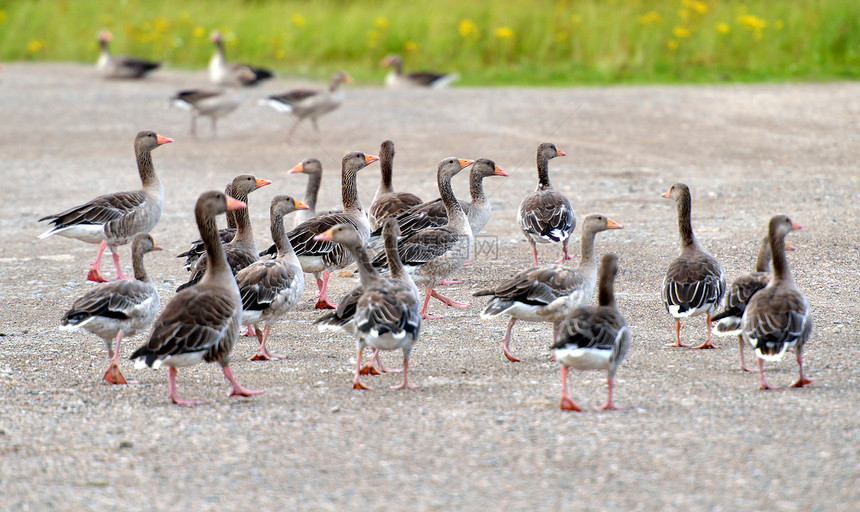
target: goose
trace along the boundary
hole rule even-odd
[[[237,109],[244,100],[244,93],[236,88],[217,90],[193,89],[180,91],[170,99],[170,104],[191,112],[190,135],[197,136],[196,124],[198,116],[209,117],[211,121],[211,131],[213,136],[217,136],[217,120],[228,115]]]
[[[607,230],[624,228],[621,224],[601,214],[595,213],[585,216],[580,239],[581,249],[581,259],[578,268],[570,268],[560,263],[555,263],[524,270],[493,288],[474,292],[473,296],[491,296],[490,300],[480,314],[482,319],[490,319],[503,314],[510,316],[501,344],[505,357],[512,362],[521,362],[509,350],[512,329],[517,320],[537,322],[552,322],[554,326],[554,333],[558,333],[557,325],[573,311],[586,306],[593,293],[597,277],[597,265],[594,248],[595,234]]]
[[[393,163],[395,152],[393,140],[386,140],[381,143],[380,156],[381,181],[376,191],[369,210],[369,217],[371,229],[375,230],[381,228],[382,222],[385,218],[396,216],[409,209],[422,203],[421,199],[414,194],[407,192],[395,192],[392,187]]]
[[[109,43],[113,38],[113,34],[106,30],[102,30],[99,34],[98,39],[100,47],[100,54],[96,64],[97,69],[105,79],[136,79],[144,77],[161,66],[161,63],[127,56],[115,56],[110,53],[109,47]]]
[[[558,329],[558,340],[552,347],[555,360],[561,364],[561,374],[562,396],[560,402],[560,409],[577,411],[581,410],[568,394],[567,387],[567,374],[570,367],[580,370],[607,370],[608,399],[604,405],[593,407],[597,410],[622,409],[614,404],[612,398],[614,377],[630,346],[630,333],[626,320],[617,307],[614,294],[614,281],[618,270],[617,255],[610,253],[603,257],[600,264],[599,275],[598,307],[585,307],[575,310],[560,323]]]
[[[562,151],[557,149],[553,143],[545,142],[538,146],[536,159],[538,178],[538,184],[535,191],[525,196],[520,205],[517,214],[517,221],[531,246],[535,267],[538,267],[537,243],[562,243],[563,254],[558,263],[572,259],[568,252],[569,238],[576,225],[576,216],[566,196],[554,189],[551,183],[548,172],[548,161],[553,158],[567,155]]]
[[[111,384],[120,385],[128,384],[119,367],[120,344],[125,337],[134,335],[147,329],[155,319],[160,303],[159,292],[154,282],[145,269],[143,259],[146,253],[163,250],[148,233],[139,233],[134,236],[132,243],[132,255],[134,279],[114,281],[95,288],[77,299],[61,319],[61,330],[86,330],[102,338],[107,348],[110,364],[102,379]],[[110,343],[115,342],[115,349]]]
[[[802,351],[812,331],[812,316],[807,301],[796,285],[786,258],[785,245],[785,236],[793,230],[800,230],[801,226],[784,215],[776,215],[769,221],[768,236],[773,257],[773,276],[765,288],[754,295],[745,309],[742,318],[742,336],[755,350],[760,377],[759,390],[780,389],[766,383],[763,372],[763,361],[780,361],[788,349],[795,352],[799,370],[799,378],[792,387],[804,387],[812,382],[805,377],[803,370]]]
[[[269,185],[272,181],[245,174],[235,177],[228,189],[228,194],[247,205],[233,212],[236,229],[234,236],[231,241],[223,245],[229,267],[234,275],[244,268],[258,260],[258,253],[253,235],[252,225],[247,207],[248,195],[259,188]],[[199,257],[188,281],[177,288],[177,292],[196,284],[202,279],[206,272],[208,261],[208,251]]]
[[[42,217],[38,222],[49,221],[54,226],[37,237],[43,239],[56,234],[61,236],[99,245],[96,259],[90,266],[87,279],[96,282],[107,282],[99,270],[101,257],[106,247],[111,250],[117,279],[124,279],[119,263],[118,246],[129,243],[136,233],[148,233],[157,223],[161,215],[164,202],[164,186],[155,171],[151,155],[152,150],[174,140],[149,131],[141,131],[136,135],[134,144],[138,170],[142,185],[140,190],[120,192],[99,196],[86,203],[69,209],[57,214]]]
[[[702,247],[693,233],[691,221],[691,195],[688,185],[681,183],[677,183],[661,196],[676,201],[681,248],[681,253],[670,265],[663,280],[662,291],[662,300],[667,310],[675,319],[676,342],[669,347],[682,347],[689,346],[680,342],[680,319],[705,313],[707,317],[707,337],[705,342],[693,348],[701,349],[716,348],[711,342],[711,332],[712,316],[717,310],[726,288],[726,280],[720,263]]]
[[[403,280],[399,279],[381,277],[371,263],[369,256],[363,246],[365,242],[360,235],[351,224],[340,224],[315,237],[321,241],[336,242],[345,246],[356,261],[363,290],[356,303],[354,324],[357,344],[356,363],[353,381],[353,389],[373,389],[362,383],[360,378],[363,347],[368,346],[378,350],[403,350],[403,381],[391,389],[415,389],[408,382],[408,364],[411,351],[420,335],[422,321],[419,312],[419,301],[416,288]]]
[[[202,402],[182,399],[177,395],[175,381],[178,368],[190,366],[202,362],[216,362],[220,364],[223,373],[232,386],[228,396],[250,396],[263,393],[258,390],[249,390],[241,386],[233,376],[229,363],[229,357],[239,333],[242,315],[241,297],[218,237],[215,216],[226,211],[244,208],[244,204],[218,191],[211,191],[202,193],[195,204],[195,215],[201,237],[205,242],[209,265],[206,274],[197,285],[177,293],[168,303],[156,320],[148,342],[136,350],[129,358],[135,362],[135,368],[168,366],[169,396],[173,403],[180,405],[195,405]]]
[[[216,85],[223,86],[251,86],[259,84],[262,81],[274,77],[273,73],[269,70],[262,68],[239,63],[228,63],[225,54],[223,46],[222,36],[219,31],[213,31],[210,36],[210,40],[214,43],[215,51],[210,60],[208,66],[208,74],[210,82]]]
[[[297,174],[301,173],[309,176],[306,188],[304,202],[309,208],[298,212],[295,216],[294,227],[311,218],[321,214],[336,213],[342,213],[342,210],[329,210],[322,212],[316,212],[316,206],[323,173],[321,162],[315,158],[309,158],[291,168],[287,174]],[[270,247],[274,252],[274,247]]]
[[[470,304],[456,301],[440,294],[434,289],[440,281],[458,270],[469,257],[473,239],[472,232],[465,213],[454,194],[450,180],[465,167],[476,163],[472,160],[449,157],[439,163],[437,171],[437,184],[448,215],[447,225],[419,230],[401,240],[398,251],[401,261],[416,283],[425,286],[425,294],[420,316],[425,319],[442,318],[427,314],[429,299],[433,296],[450,307],[465,308]],[[380,254],[372,261],[373,267],[382,268],[388,265],[384,254]]]
[[[359,152],[352,152],[344,156],[342,162],[342,191],[343,213],[330,213],[314,217],[297,226],[288,233],[289,240],[299,258],[304,272],[314,274],[319,292],[315,309],[334,309],[338,306],[329,302],[326,296],[327,284],[331,271],[348,266],[353,260],[349,253],[340,244],[315,239],[316,236],[339,224],[347,223],[354,226],[363,240],[367,241],[370,231],[368,219],[358,194],[356,176],[358,171],[379,159],[377,156],[369,155]],[[271,247],[266,253],[272,253]]]
[[[765,236],[762,240],[755,264],[755,271],[741,276],[734,280],[725,298],[724,310],[711,318],[714,323],[713,332],[719,336],[726,336],[737,335],[739,344],[740,366],[742,371],[755,371],[747,367],[744,361],[744,347],[745,343],[741,334],[741,322],[744,311],[752,296],[765,287],[771,278],[771,254],[769,238]],[[786,244],[785,250],[794,250],[793,246]]]
[[[340,83],[352,83],[352,79],[345,71],[339,71],[333,75],[328,88],[323,90],[305,89],[296,89],[282,94],[270,96],[259,101],[259,104],[269,106],[279,112],[292,114],[295,120],[287,135],[287,141],[291,140],[292,135],[302,120],[310,118],[315,130],[319,134],[318,118],[340,107],[345,98],[344,90],[339,89]]]
[[[300,301],[304,287],[304,274],[298,259],[286,235],[284,224],[284,216],[294,211],[306,209],[306,205],[286,195],[278,195],[273,198],[270,209],[271,234],[278,251],[275,259],[259,260],[238,272],[235,276],[242,301],[242,324],[254,326],[256,335],[260,343],[259,350],[250,360],[264,360],[284,358],[286,356],[270,353],[266,347],[272,324],[285,315]],[[265,321],[265,327],[262,331],[257,325]]]
[[[455,81],[459,79],[459,75],[452,73],[447,74],[427,71],[420,71],[407,73],[403,74],[403,64],[401,56],[396,54],[391,54],[382,59],[380,64],[385,67],[391,67],[394,69],[385,77],[385,85],[390,88],[412,88],[416,87],[435,88],[443,88],[448,86]]]

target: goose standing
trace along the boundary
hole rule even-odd
[[[147,233],[137,233],[132,242],[132,256],[134,280],[118,280],[95,288],[76,300],[61,320],[61,329],[84,329],[102,338],[107,346],[110,365],[102,377],[106,382],[117,385],[128,384],[119,367],[120,344],[124,337],[134,335],[147,329],[153,322],[158,311],[160,300],[158,289],[144,267],[143,258],[147,252],[162,250]],[[110,343],[115,342],[115,349]]]
[[[105,248],[110,248],[118,280],[125,278],[120,268],[117,247],[129,243],[136,233],[148,233],[157,223],[161,215],[164,202],[164,186],[155,171],[151,155],[151,150],[174,140],[149,131],[142,131],[137,134],[134,145],[139,175],[142,183],[142,190],[112,193],[100,196],[82,205],[74,207],[63,212],[41,218],[39,222],[49,220],[54,226],[37,237],[43,239],[55,234],[99,245],[96,259],[91,265],[86,279],[97,282],[106,282],[99,269],[101,257]]]
[[[398,251],[401,261],[416,283],[425,286],[425,295],[420,314],[421,318],[430,319],[442,317],[428,315],[427,310],[430,298],[435,297],[450,307],[465,308],[470,304],[456,301],[434,291],[440,280],[446,278],[458,270],[468,260],[473,240],[472,231],[465,213],[454,194],[450,180],[465,167],[474,164],[475,161],[451,157],[440,161],[437,171],[437,182],[442,200],[447,211],[448,221],[445,226],[429,228],[418,231],[400,241]],[[380,254],[373,261],[373,267],[384,267],[388,265],[384,254]]]
[[[380,228],[384,219],[397,216],[403,212],[422,203],[420,198],[410,192],[395,192],[392,187],[393,163],[395,152],[393,141],[387,140],[382,142],[379,155],[380,159],[381,181],[376,191],[369,210],[369,216],[371,229],[375,230]]]
[[[213,31],[209,37],[215,46],[215,51],[210,60],[208,66],[208,74],[210,82],[216,85],[223,86],[251,86],[256,85],[262,81],[273,77],[273,73],[266,69],[239,63],[228,63],[224,51],[222,37],[219,31]]]
[[[581,411],[567,392],[567,380],[568,368],[572,367],[581,370],[607,370],[608,399],[604,405],[593,407],[597,410],[622,409],[614,404],[612,398],[614,377],[630,346],[630,333],[626,320],[617,307],[614,294],[614,281],[617,274],[618,266],[616,255],[609,253],[602,258],[599,273],[598,307],[584,307],[576,310],[563,320],[558,327],[558,340],[552,347],[556,361],[561,364],[561,374],[562,396],[559,407],[563,410]]]
[[[270,209],[271,234],[277,248],[277,255],[276,259],[259,260],[238,272],[235,276],[242,300],[242,324],[253,325],[260,344],[258,351],[250,360],[261,360],[278,359],[286,356],[270,353],[266,347],[272,324],[289,312],[300,300],[304,287],[304,274],[298,259],[286,235],[284,224],[284,216],[294,211],[306,209],[306,205],[288,196],[278,195],[273,198]],[[262,322],[266,324],[262,331],[257,325]]]
[[[675,319],[676,342],[666,346],[677,347],[690,346],[680,343],[680,319],[707,313],[707,337],[705,342],[693,348],[701,349],[716,348],[711,342],[711,333],[712,315],[716,312],[725,291],[726,285],[725,275],[719,262],[703,248],[694,235],[691,222],[691,195],[688,186],[682,183],[677,183],[661,196],[676,201],[681,248],[681,253],[670,265],[665,275],[662,287],[662,300],[667,310]]]
[[[229,363],[229,355],[238,336],[242,317],[241,297],[235,280],[227,264],[225,254],[218,238],[215,216],[226,211],[243,208],[245,204],[217,191],[202,193],[195,206],[195,215],[201,237],[204,241],[209,264],[206,274],[197,285],[179,292],[172,298],[156,321],[148,342],[135,351],[129,359],[136,361],[135,368],[148,366],[156,370],[163,364],[168,366],[169,396],[174,403],[181,405],[195,405],[201,402],[182,400],[176,393],[175,379],[178,367],[190,366],[202,362],[218,362],[232,387],[228,395],[252,396],[263,392],[244,388],[234,379]]]
[[[520,204],[517,215],[517,221],[531,246],[535,265],[538,266],[537,243],[562,243],[563,254],[558,263],[572,259],[568,252],[569,238],[576,225],[576,216],[566,196],[554,189],[551,183],[548,172],[548,161],[553,158],[567,155],[551,143],[545,142],[538,146],[536,159],[538,178],[538,184],[536,190],[525,197]]]
[[[773,257],[773,276],[767,286],[753,296],[744,311],[742,322],[742,335],[755,350],[760,377],[759,389],[780,389],[766,384],[763,372],[763,361],[780,361],[788,349],[795,352],[799,370],[799,378],[792,387],[803,387],[811,383],[803,373],[802,350],[812,331],[812,317],[807,301],[795,284],[785,253],[785,236],[793,230],[801,229],[800,225],[791,221],[786,215],[776,215],[769,221],[768,236]]]
[[[510,316],[501,344],[505,357],[512,362],[520,362],[509,350],[512,329],[517,320],[537,322],[552,322],[556,335],[558,324],[575,310],[586,306],[593,293],[597,277],[597,265],[594,248],[594,241],[597,233],[611,229],[623,229],[622,225],[603,215],[594,213],[586,216],[584,220],[580,239],[581,249],[581,259],[578,268],[570,268],[560,263],[555,263],[524,270],[493,288],[475,292],[473,296],[492,296],[481,313],[481,319],[489,319],[504,314]]]
[[[401,349],[403,353],[403,379],[400,385],[392,386],[392,389],[411,389],[415,387],[408,384],[408,363],[413,345],[418,341],[421,329],[421,318],[419,312],[419,302],[415,287],[400,279],[384,278],[379,275],[372,265],[369,257],[363,246],[365,242],[351,224],[340,224],[315,237],[321,241],[332,241],[342,244],[349,250],[356,262],[363,291],[356,304],[355,317],[355,325],[357,346],[356,361],[353,383],[353,389],[373,389],[360,382],[362,352],[365,345],[380,350],[394,350]]]
[[[316,206],[323,172],[321,162],[315,158],[310,158],[298,164],[289,170],[287,174],[294,174],[303,173],[309,176],[304,199],[304,203],[308,206],[308,210],[302,210],[295,215],[294,228],[309,219],[323,213],[341,213],[341,210],[328,210],[324,212],[316,212]],[[274,245],[270,249],[274,255]]]
[[[101,73],[104,78],[113,79],[136,79],[145,77],[146,75],[160,67],[162,63],[126,56],[115,56],[110,53],[109,47],[109,43],[113,38],[112,33],[106,30],[102,30],[99,34],[98,39],[100,47],[100,54],[96,64],[97,70]]]
[[[338,87],[343,83],[351,83],[352,79],[345,71],[339,71],[333,75],[328,88],[323,90],[307,89],[297,89],[278,95],[274,95],[259,101],[263,105],[267,105],[279,112],[292,114],[295,120],[287,135],[287,141],[291,140],[292,135],[302,120],[310,118],[315,130],[319,134],[318,118],[340,107],[345,98],[345,93]]]
[[[198,116],[209,117],[211,121],[211,131],[213,136],[217,136],[217,120],[228,115],[237,109],[244,100],[244,93],[235,87],[221,90],[214,90],[194,89],[181,91],[175,96],[170,99],[170,104],[191,112],[190,134],[196,137],[197,133],[196,125]],[[251,72],[246,70],[239,73],[251,76]]]
[[[413,88],[417,87],[432,88],[443,88],[448,86],[460,77],[455,73],[442,73],[427,71],[418,71],[403,74],[403,64],[401,56],[396,54],[390,54],[380,62],[383,67],[391,67],[394,69],[386,76],[385,85],[390,88]]]

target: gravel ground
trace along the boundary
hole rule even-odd
[[[6,510],[160,509],[363,510],[721,510],[860,510],[858,439],[858,327],[860,155],[860,83],[835,84],[557,89],[469,88],[427,92],[350,87],[345,106],[321,121],[322,134],[299,130],[292,144],[284,143],[290,119],[255,104],[257,98],[307,82],[281,79],[248,92],[245,106],[222,121],[215,139],[203,121],[198,139],[188,137],[188,113],[165,106],[176,89],[205,85],[203,72],[162,71],[143,82],[104,82],[88,66],[8,64],[0,77],[2,204],[0,347],[0,499]],[[195,409],[172,405],[167,398],[166,371],[122,369],[140,384],[113,388],[99,379],[107,364],[105,348],[92,334],[58,332],[59,319],[75,298],[95,285],[83,280],[96,247],[60,237],[38,240],[40,218],[104,193],[138,187],[131,141],[144,128],[176,139],[153,154],[167,189],[166,211],[152,235],[166,250],[146,258],[166,302],[186,276],[176,255],[197,235],[191,212],[197,195],[247,171],[275,182],[251,196],[251,215],[259,237],[268,243],[268,202],[277,193],[303,194],[305,179],[284,172],[303,158],[318,156],[326,169],[321,205],[337,205],[340,157],[353,149],[375,154],[386,137],[396,141],[395,186],[435,198],[435,163],[448,156],[493,158],[511,177],[486,180],[495,210],[474,263],[460,274],[466,283],[444,290],[458,300],[530,265],[530,252],[514,221],[517,204],[535,184],[534,150],[541,141],[553,141],[569,156],[551,161],[551,175],[580,215],[599,210],[626,227],[598,235],[597,251],[619,254],[618,300],[634,334],[632,348],[616,378],[616,401],[624,411],[568,413],[559,410],[559,366],[547,359],[552,334],[548,325],[519,323],[511,348],[524,362],[508,363],[499,348],[504,320],[480,321],[480,301],[465,310],[430,309],[446,319],[427,321],[409,368],[416,391],[389,391],[397,375],[367,378],[377,391],[351,390],[353,343],[344,336],[316,333],[312,293],[272,332],[271,349],[289,354],[283,362],[249,363],[256,343],[244,338],[233,351],[234,372],[242,384],[267,391],[251,399],[226,398],[227,384],[216,364],[181,370],[177,383],[182,396],[206,401]],[[751,268],[770,215],[785,212],[805,227],[789,237],[798,250],[788,256],[798,284],[814,309],[815,327],[805,353],[811,387],[758,392],[756,376],[739,372],[736,340],[720,339],[718,350],[669,349],[674,324],[660,303],[661,276],[679,249],[674,205],[659,195],[677,180],[689,183],[693,194],[693,224],[700,241],[721,261],[730,280]],[[605,373],[573,373],[570,394],[583,406],[605,401]],[[787,385],[796,380],[796,364],[790,356],[767,367],[770,384]],[[379,177],[376,164],[360,173],[360,194],[368,206]],[[681,329],[684,340],[699,342],[705,334],[705,319],[695,317]],[[330,284],[335,299],[355,284],[353,278],[337,277]],[[139,335],[123,345],[126,356],[145,340]],[[557,258],[559,250],[543,246],[540,259]],[[466,180],[458,177],[454,191],[466,194]],[[129,247],[123,247],[122,262],[130,267]]]

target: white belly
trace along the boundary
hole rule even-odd
[[[596,348],[582,349],[579,348],[575,349],[556,349],[554,352],[556,359],[562,365],[580,370],[599,370],[608,369],[611,356],[611,350],[607,349],[594,349]]]

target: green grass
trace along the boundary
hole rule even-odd
[[[530,2],[441,0],[418,2],[391,0],[234,0],[212,1],[195,0],[101,1],[71,0],[0,0],[0,60],[67,61],[94,62],[97,56],[96,33],[103,27],[114,32],[113,52],[167,61],[174,68],[203,68],[213,50],[207,36],[214,28],[226,33],[228,58],[271,67],[281,74],[323,77],[338,69],[346,69],[361,83],[379,82],[386,72],[377,63],[387,52],[403,53],[407,69],[426,68],[459,71],[464,85],[546,85],[814,80],[853,79],[860,77],[860,3],[856,0],[688,0],[666,1],[630,0],[534,0]]]

